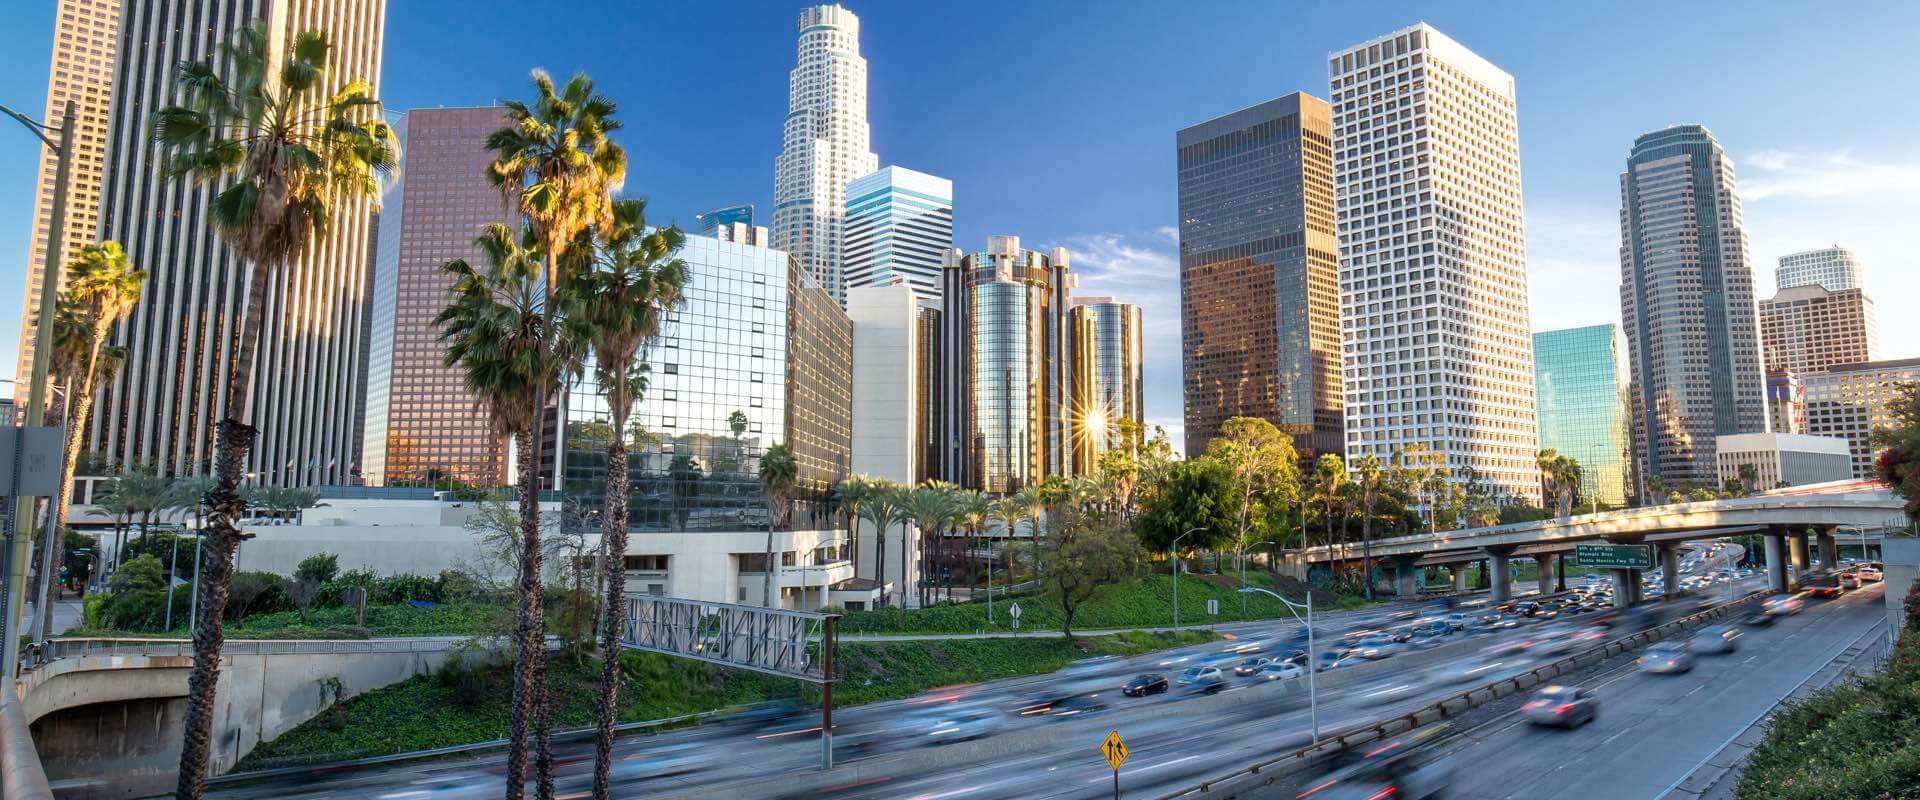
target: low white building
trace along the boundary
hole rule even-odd
[[[1765,432],[1717,436],[1716,441],[1718,474],[1723,482],[1740,478],[1740,467],[1751,464],[1757,474],[1756,485],[1745,487],[1753,491],[1850,479],[1852,475],[1849,448],[1847,439],[1787,433]]]
[[[921,394],[922,369],[919,341],[921,299],[909,285],[903,283],[881,286],[860,286],[847,290],[847,312],[853,327],[853,370],[851,452],[850,472],[854,474],[913,486],[925,470],[920,462],[921,414],[928,399]],[[914,602],[919,574],[919,535],[908,535],[911,524],[890,525],[886,539],[884,572],[874,563],[880,552],[872,523],[862,521],[855,526],[860,535],[858,574],[869,577],[883,574],[895,602]],[[903,598],[899,587],[909,587]]]

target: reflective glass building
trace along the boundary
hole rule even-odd
[[[1326,102],[1298,92],[1186,128],[1177,134],[1186,453],[1199,453],[1228,417],[1261,417],[1292,434],[1303,460],[1324,452],[1342,453],[1342,375],[1329,111]]]
[[[1083,297],[1073,299],[1069,322],[1072,333],[1074,437],[1072,442],[1075,474],[1089,473],[1097,467],[1101,454],[1120,445],[1119,421],[1143,422],[1142,377],[1143,331],[1141,309],[1136,305],[1118,302],[1110,297]]]
[[[763,528],[767,522],[767,502],[757,476],[759,459],[772,444],[787,442],[800,462],[801,501],[793,521],[801,527],[815,510],[805,501],[845,474],[849,451],[851,329],[844,312],[822,289],[792,266],[787,253],[764,246],[763,229],[733,240],[689,235],[681,253],[690,277],[682,306],[668,316],[655,346],[645,354],[649,384],[629,423],[630,519],[633,530],[713,531]],[[605,445],[612,434],[605,400],[590,377],[571,384],[560,407],[549,415],[548,442],[541,455],[543,482],[562,491],[575,520],[590,521],[604,501]]]
[[[940,270],[946,253],[953,248],[953,186],[950,180],[891,165],[851,181],[846,188],[844,270],[846,288],[907,283],[922,301],[938,305],[940,295]]]
[[[1608,324],[1534,333],[1533,340],[1540,446],[1577,459],[1582,469],[1581,499],[1593,498],[1617,506],[1624,505],[1630,493],[1630,441],[1628,435],[1628,393],[1627,348],[1617,325]]]

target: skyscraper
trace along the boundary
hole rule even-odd
[[[447,303],[450,280],[441,265],[459,258],[479,265],[480,254],[472,243],[486,224],[516,225],[519,217],[515,198],[488,183],[484,172],[493,155],[485,146],[485,136],[505,124],[504,110],[499,107],[416,109],[405,116],[403,141],[403,179],[382,207],[374,282],[362,472],[366,484],[425,483],[443,477],[484,486],[505,485],[508,464],[503,440],[491,432],[458,368],[443,366],[444,349],[432,320]]]
[[[1803,286],[1821,286],[1833,292],[1864,287],[1861,264],[1849,249],[1836,244],[1832,247],[1794,253],[1779,257],[1776,278],[1777,289],[1783,290]]]
[[[754,208],[750,203],[724,207],[695,215],[696,224],[693,232],[699,235],[710,236],[723,227],[740,224],[751,228],[754,224]]]
[[[1782,288],[1774,297],[1759,301],[1758,308],[1762,346],[1766,368],[1770,370],[1788,369],[1799,375],[1821,370],[1830,365],[1873,360],[1876,343],[1874,303],[1861,289],[1829,290],[1818,284]]]
[[[1872,441],[1872,431],[1895,425],[1893,410],[1903,386],[1920,383],[1920,358],[1829,366],[1825,372],[1804,376],[1807,434],[1846,438],[1849,443],[1853,477],[1863,479],[1876,477],[1876,458],[1881,448]]]
[[[121,0],[58,0],[55,6],[55,27],[45,110],[41,118],[56,141],[68,101],[75,103],[73,152],[67,186],[67,202],[61,235],[61,261],[72,261],[83,247],[94,243],[99,220],[103,165],[107,148],[108,114],[113,90]],[[14,394],[20,404],[26,403],[36,344],[42,282],[50,240],[58,155],[51,147],[41,147],[21,327]],[[59,264],[55,273],[63,280],[65,264]]]
[[[788,252],[836,301],[844,304],[843,246],[846,187],[850,180],[876,171],[879,159],[871,150],[867,113],[867,65],[859,50],[859,18],[841,5],[820,5],[803,10],[798,20],[798,64],[790,75],[789,111],[784,123],[783,150],[776,160],[773,223],[773,247]]]
[[[118,465],[151,464],[166,474],[206,471],[212,452],[212,429],[235,399],[224,395],[226,370],[245,303],[250,266],[233,255],[205,219],[207,204],[218,188],[163,177],[159,150],[149,142],[150,114],[175,99],[175,67],[181,59],[208,59],[240,29],[259,20],[273,26],[276,51],[303,30],[326,30],[332,47],[328,80],[366,79],[378,91],[384,0],[252,0],[227,4],[196,0],[149,0],[123,20],[121,41],[168,44],[123,51],[115,71],[99,235],[125,243],[131,262],[150,273],[141,300],[114,332],[114,343],[128,347],[126,365],[100,398],[86,445]],[[344,483],[352,472],[361,434],[351,422],[364,400],[360,379],[373,215],[369,199],[338,202],[328,234],[313,241],[304,255],[276,270],[266,291],[266,314],[250,392],[252,418],[261,430],[247,469],[258,483],[284,485]],[[271,52],[268,63],[280,64],[283,53]]]
[[[1410,444],[1426,443],[1458,478],[1472,477],[1514,499],[1538,502],[1537,438],[1514,79],[1508,74],[1423,22],[1330,55],[1335,213],[1338,234],[1347,454],[1349,462],[1371,453],[1383,461]]]
[[[1097,469],[1101,455],[1124,444],[1121,421],[1143,424],[1143,324],[1140,306],[1102,296],[1072,298],[1069,316],[1073,366],[1072,443],[1074,474],[1091,474]]]
[[[1340,330],[1329,120],[1327,102],[1303,93],[1295,93],[1180,130],[1176,136],[1179,192],[1185,448],[1187,453],[1200,453],[1225,420],[1238,415],[1264,418],[1290,434],[1303,460],[1324,452],[1343,453]]]
[[[1770,430],[1780,433],[1803,434],[1807,432],[1805,393],[1803,381],[1789,369],[1772,369],[1766,373],[1766,391]]]
[[[900,282],[910,285],[920,300],[937,304],[940,299],[940,270],[944,256],[953,246],[953,188],[950,180],[895,166],[889,166],[850,181],[846,189],[844,244],[845,287],[877,286]]]
[[[1069,270],[1069,254],[1063,247],[1046,254],[1020,248],[1018,236],[990,236],[986,250],[965,255],[951,250],[943,267],[944,308],[940,315],[939,386],[935,413],[943,419],[938,431],[947,438],[940,448],[936,476],[963,486],[998,494],[1014,491],[1054,475],[1071,475],[1070,433],[1073,371],[1067,302],[1075,279]]]
[[[1576,459],[1581,467],[1580,497],[1618,506],[1626,504],[1632,484],[1629,478],[1630,452],[1627,347],[1617,325],[1598,325],[1533,333],[1540,445]]]
[[[1717,436],[1767,430],[1763,365],[1756,322],[1753,282],[1732,163],[1706,127],[1682,124],[1637,137],[1621,179],[1621,307],[1632,360],[1633,432],[1637,474],[1642,481],[1658,476],[1669,486],[1713,487],[1719,484],[1714,448]]]

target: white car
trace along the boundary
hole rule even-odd
[[[1224,683],[1225,677],[1223,672],[1220,668],[1211,666],[1198,666],[1189,668],[1182,672],[1177,680],[1177,684],[1190,690],[1210,692],[1218,691]]]
[[[1265,665],[1255,676],[1255,680],[1265,681],[1288,680],[1304,676],[1306,672],[1299,665],[1275,660]]]

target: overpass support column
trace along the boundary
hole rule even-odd
[[[1638,602],[1639,580],[1635,570],[1627,569],[1609,569],[1614,591],[1612,599],[1614,608],[1630,608]]]
[[[1554,588],[1554,567],[1559,560],[1558,553],[1541,553],[1534,555],[1538,572],[1537,581],[1538,593],[1543,596],[1553,593]]]
[[[1828,571],[1834,571],[1839,559],[1837,542],[1832,528],[1823,528],[1817,535],[1818,555],[1822,568]]]
[[[1764,537],[1764,546],[1769,590],[1774,593],[1786,593],[1789,589],[1789,579],[1787,574],[1784,535],[1776,529],[1771,529]]]
[[[1663,596],[1668,603],[1676,600],[1679,589],[1679,579],[1680,554],[1677,542],[1662,542],[1655,545],[1662,577]]]
[[[1469,578],[1473,562],[1457,562],[1448,566],[1452,573],[1452,588],[1455,593],[1464,593],[1470,589]]]
[[[1397,598],[1404,600],[1417,599],[1419,589],[1419,568],[1417,564],[1419,557],[1411,555],[1393,556],[1391,560],[1394,571],[1394,584]]]
[[[1807,536],[1804,532],[1792,532],[1787,535],[1787,539],[1790,550],[1791,575],[1792,581],[1796,584],[1804,583],[1809,569],[1809,552]]]
[[[1512,595],[1509,561],[1512,552],[1516,549],[1517,545],[1499,545],[1484,548],[1488,555],[1491,601],[1496,604],[1508,602]]]

